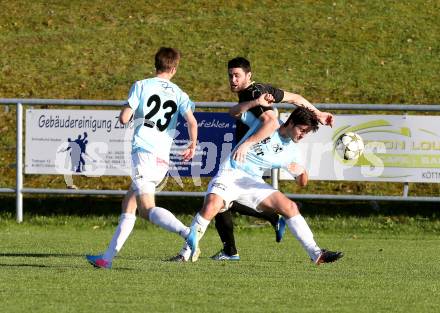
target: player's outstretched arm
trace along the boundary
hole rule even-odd
[[[198,130],[197,121],[194,116],[193,112],[189,109],[184,116],[184,117],[187,122],[187,127],[188,133],[190,140],[189,146],[182,152],[182,154],[184,161],[188,161],[194,157],[196,149]]]
[[[273,95],[266,93],[264,94],[263,94],[258,98],[254,100],[239,103],[235,105],[229,109],[229,114],[233,117],[237,119],[239,119],[241,115],[242,114],[253,108],[257,106],[270,107],[271,107],[274,101]]]
[[[301,165],[297,163],[291,163],[287,168],[287,169],[291,175],[295,177],[295,180],[298,185],[302,187],[306,186],[308,182],[308,174],[305,168]]]
[[[291,103],[292,104],[299,106],[305,107],[315,112],[321,124],[330,126],[332,127],[334,123],[334,118],[332,114],[327,112],[322,112],[316,108],[316,107],[303,97],[301,95],[285,91],[284,93],[284,97],[282,101],[283,102]]]

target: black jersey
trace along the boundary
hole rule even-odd
[[[274,98],[275,102],[277,103],[281,102],[284,97],[284,91],[280,89],[274,87],[268,84],[257,83],[253,83],[245,89],[238,93],[239,103],[250,101],[259,98],[262,94],[267,93],[271,94]],[[250,128],[238,119],[236,122],[236,143],[238,143]],[[268,110],[274,109],[270,107],[257,106],[250,109],[249,111],[253,113],[257,118],[264,112]]]

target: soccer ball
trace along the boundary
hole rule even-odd
[[[359,158],[362,154],[364,149],[364,144],[362,138],[357,134],[353,132],[348,132],[343,134],[336,140],[335,145],[335,149],[338,154],[345,160],[355,160]]]

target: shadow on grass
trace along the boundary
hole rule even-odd
[[[1,264],[0,262],[0,267],[24,267],[41,268],[48,268],[61,267],[59,266],[53,266],[38,264]],[[61,266],[64,267],[68,267],[66,266]]]
[[[10,267],[15,268],[21,268],[25,267],[36,268],[48,268],[52,269],[57,268],[76,269],[75,270],[84,268],[84,266],[60,265],[54,265],[34,264],[28,264],[24,263],[14,264],[4,264],[0,263],[0,268],[6,268]],[[135,270],[137,269],[129,268],[118,267],[111,270],[112,271],[137,271]],[[93,270],[102,271],[106,271],[105,269],[97,268],[95,268],[90,265],[90,266],[86,267]]]
[[[4,253],[0,253],[0,258],[3,257],[8,257],[41,258],[55,257],[66,258],[77,257],[81,258],[85,257],[86,254],[76,254],[54,253],[36,253],[32,252],[26,253],[8,253],[2,252]],[[135,261],[141,259],[159,260],[157,256],[141,256],[143,257],[135,256],[117,256],[118,261],[119,260],[128,260]],[[165,259],[161,261],[165,261],[167,259]]]
[[[0,257],[28,257],[37,258],[56,257],[81,257],[85,255],[75,254],[64,254],[46,253],[0,253]]]
[[[57,257],[61,258],[72,257],[78,257],[83,258],[86,254],[76,254],[54,253],[35,253],[29,252],[31,253],[0,253],[0,258],[3,257],[31,258],[40,258]],[[24,263],[8,264],[4,263],[0,263],[0,267],[23,267],[46,268],[73,268],[77,269],[84,268],[84,266],[62,265],[33,264]],[[104,270],[99,268],[95,268],[84,259],[84,263],[87,268],[98,270]],[[115,270],[120,270],[133,271],[137,269],[129,268],[119,267]],[[132,259],[130,258],[126,258],[122,257],[121,259]]]

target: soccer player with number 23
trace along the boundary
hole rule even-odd
[[[182,223],[169,211],[155,205],[155,188],[162,181],[169,169],[169,155],[177,124],[178,113],[184,117],[187,122],[187,127],[190,140],[190,144],[182,153],[184,161],[188,161],[194,157],[197,139],[197,122],[193,114],[194,104],[185,93],[175,84],[170,81],[175,74],[180,60],[180,53],[177,49],[161,47],[155,55],[156,76],[135,82],[130,90],[128,98],[128,105],[124,106],[119,117],[121,123],[126,124],[133,118],[134,126],[134,131],[132,143],[132,184],[122,203],[122,211],[117,228],[105,252],[99,255],[87,255],[86,260],[95,267],[111,269],[113,259],[121,249],[134,227],[136,218],[136,210],[139,209],[139,216],[167,230],[178,234],[186,239],[190,232],[189,228]]]

